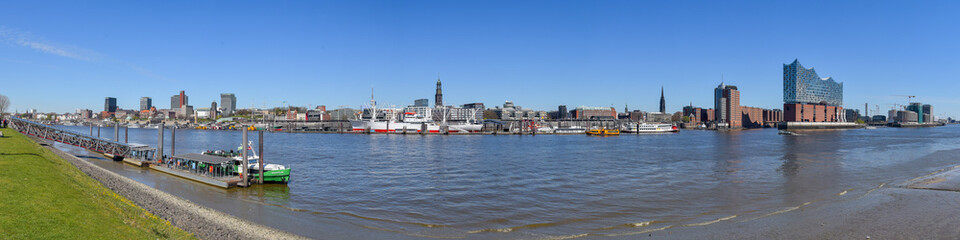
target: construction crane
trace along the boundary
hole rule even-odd
[[[908,103],[907,101],[908,105],[913,101],[911,100],[917,96],[909,95],[893,95],[891,96],[907,97],[908,97]]]

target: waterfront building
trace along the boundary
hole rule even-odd
[[[196,110],[196,115],[194,115],[198,118],[204,119],[213,118],[213,117],[215,110],[214,110],[210,108],[199,108],[197,109]]]
[[[845,109],[844,111],[844,115],[846,119],[846,122],[855,122],[860,117],[860,113],[858,109]]]
[[[236,98],[234,94],[232,93],[222,93],[220,94],[221,98],[220,106],[222,109],[222,113],[221,115],[228,117],[233,115],[236,110]]]
[[[783,65],[783,78],[784,120],[790,122],[840,122],[845,121],[845,116],[841,113],[842,109],[843,84],[837,82],[830,77],[821,79],[813,68],[804,68],[796,59],[793,63]]]
[[[919,119],[919,116],[917,112],[911,111],[902,111],[902,110],[896,112],[896,117],[895,122],[906,123],[918,123]]]
[[[414,102],[413,108],[414,107],[428,107],[429,105],[429,100],[424,98],[425,99],[416,99]]]
[[[675,115],[671,113],[655,112],[647,112],[649,113],[645,113],[642,120],[646,122],[654,122],[665,123],[672,122],[673,120],[673,115]],[[682,115],[682,112],[679,114]]]
[[[433,108],[431,114],[432,118],[435,122],[450,121],[470,121],[480,119],[482,119],[483,115],[483,109],[475,108],[460,108],[452,107],[446,106],[448,107]]]
[[[740,119],[739,123],[737,127],[750,128],[762,128],[766,123],[763,118],[764,109],[760,108],[751,107],[745,106],[740,106]],[[731,122],[733,126],[735,122]]]
[[[740,94],[737,87],[732,85],[726,85],[722,82],[714,91],[715,94],[714,103],[716,111],[716,115],[717,122],[726,123],[729,123],[725,125],[731,128],[738,128],[742,126],[742,120],[740,105]]]
[[[932,106],[928,104],[924,104],[917,102],[913,102],[907,106],[907,110],[916,113],[917,117],[917,123],[923,123],[934,122],[931,118],[932,114]]]
[[[439,77],[438,77],[436,85],[435,103],[435,107],[439,107],[443,106],[442,94],[441,87],[441,82]]]
[[[140,109],[138,109],[142,111],[145,110],[149,110],[152,106],[152,99],[149,97],[141,97],[140,100]]]
[[[578,106],[573,112],[573,118],[578,119],[617,119],[617,114],[616,110],[612,107],[598,107]]]
[[[173,109],[177,109],[182,107],[180,106],[188,105],[188,97],[186,96],[184,91],[180,91],[180,93],[176,95],[171,96],[171,103],[170,108]]]
[[[700,107],[695,107],[692,105],[688,106],[686,106],[682,109],[682,113],[684,117],[688,117],[689,119],[689,123],[697,124],[698,123],[705,122],[705,116],[702,115],[704,109]]]
[[[508,120],[530,120],[545,119],[549,117],[546,111],[538,111],[530,109],[525,109],[519,106],[515,106],[513,102],[509,101],[505,101],[502,107],[498,106],[491,110],[495,119]],[[485,113],[483,116],[489,119]],[[610,116],[615,118],[615,115]]]
[[[112,113],[116,112],[117,108],[117,99],[112,97],[106,97],[105,99],[104,112],[108,112]]]
[[[462,108],[466,108],[481,109],[481,110],[486,109],[484,103],[479,103],[469,103],[461,105]]]
[[[80,117],[80,118],[87,119],[91,118],[93,113],[92,110],[88,109],[78,109],[77,112]]]
[[[479,119],[480,120],[484,119],[484,112],[486,108],[485,107],[484,103],[481,103],[478,102],[474,103],[469,103],[461,105],[461,108],[468,109],[476,109],[476,111],[474,111],[475,117],[475,119]]]
[[[319,106],[315,109],[308,109],[306,112],[305,117],[305,121],[310,121],[314,122],[319,121],[327,121],[331,120],[331,114],[330,114],[326,112],[326,108],[324,105],[320,105],[322,106]]]
[[[763,109],[763,116],[764,124],[768,126],[772,125],[774,123],[782,122],[783,120],[783,111],[779,109]]]
[[[188,118],[193,116],[195,111],[192,105],[181,105],[181,107],[176,109],[175,110],[176,114],[176,118]]]
[[[569,118],[569,112],[566,105],[559,105],[558,108],[557,116],[553,117],[556,119],[565,119]]]
[[[661,95],[659,105],[659,111],[662,113],[666,113],[665,100],[664,94],[664,90],[662,86],[661,88]]]

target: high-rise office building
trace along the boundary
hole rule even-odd
[[[236,110],[236,98],[234,94],[232,93],[222,93],[221,96],[221,101],[220,103],[223,110],[222,111],[222,115],[228,117],[233,115]]]
[[[171,104],[170,108],[173,109],[178,109],[182,107],[183,106],[189,105],[188,102],[188,97],[189,96],[185,95],[185,91],[180,91],[180,93],[171,97]]]
[[[560,119],[567,119],[569,113],[566,105],[559,105],[558,108],[558,114],[557,118]]]
[[[835,81],[831,78],[820,78],[813,68],[804,68],[796,59],[793,63],[783,65],[783,88],[784,110],[784,120],[790,122],[840,122],[845,121],[845,114],[842,113],[843,84]]]
[[[170,109],[178,109],[180,106],[180,99],[179,95],[172,95],[171,98]]]
[[[149,97],[142,97],[140,100],[140,109],[141,111],[146,110],[150,110],[150,109],[152,106],[152,99]]]
[[[739,100],[740,94],[736,86],[721,84],[715,89],[715,116],[718,122],[728,123],[729,128],[737,128],[742,127],[742,114]]]
[[[428,107],[429,105],[428,99],[416,99],[414,102],[414,107]]]
[[[117,99],[112,97],[106,97],[105,100],[104,110],[105,112],[109,112],[111,113],[116,112],[117,108]]]

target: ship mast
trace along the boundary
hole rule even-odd
[[[374,99],[374,89],[375,88],[371,87],[371,122],[375,122],[376,120],[376,103]]]

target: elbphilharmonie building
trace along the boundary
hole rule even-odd
[[[783,69],[783,96],[785,104],[819,104],[831,106],[842,106],[843,90],[843,84],[835,81],[831,78],[820,78],[813,68],[805,68],[796,60],[789,64],[784,64]]]
[[[846,122],[844,114],[840,114],[842,110],[843,90],[843,84],[835,81],[831,78],[820,78],[813,68],[804,68],[797,59],[791,63],[783,65],[783,80],[784,120],[788,122]]]

